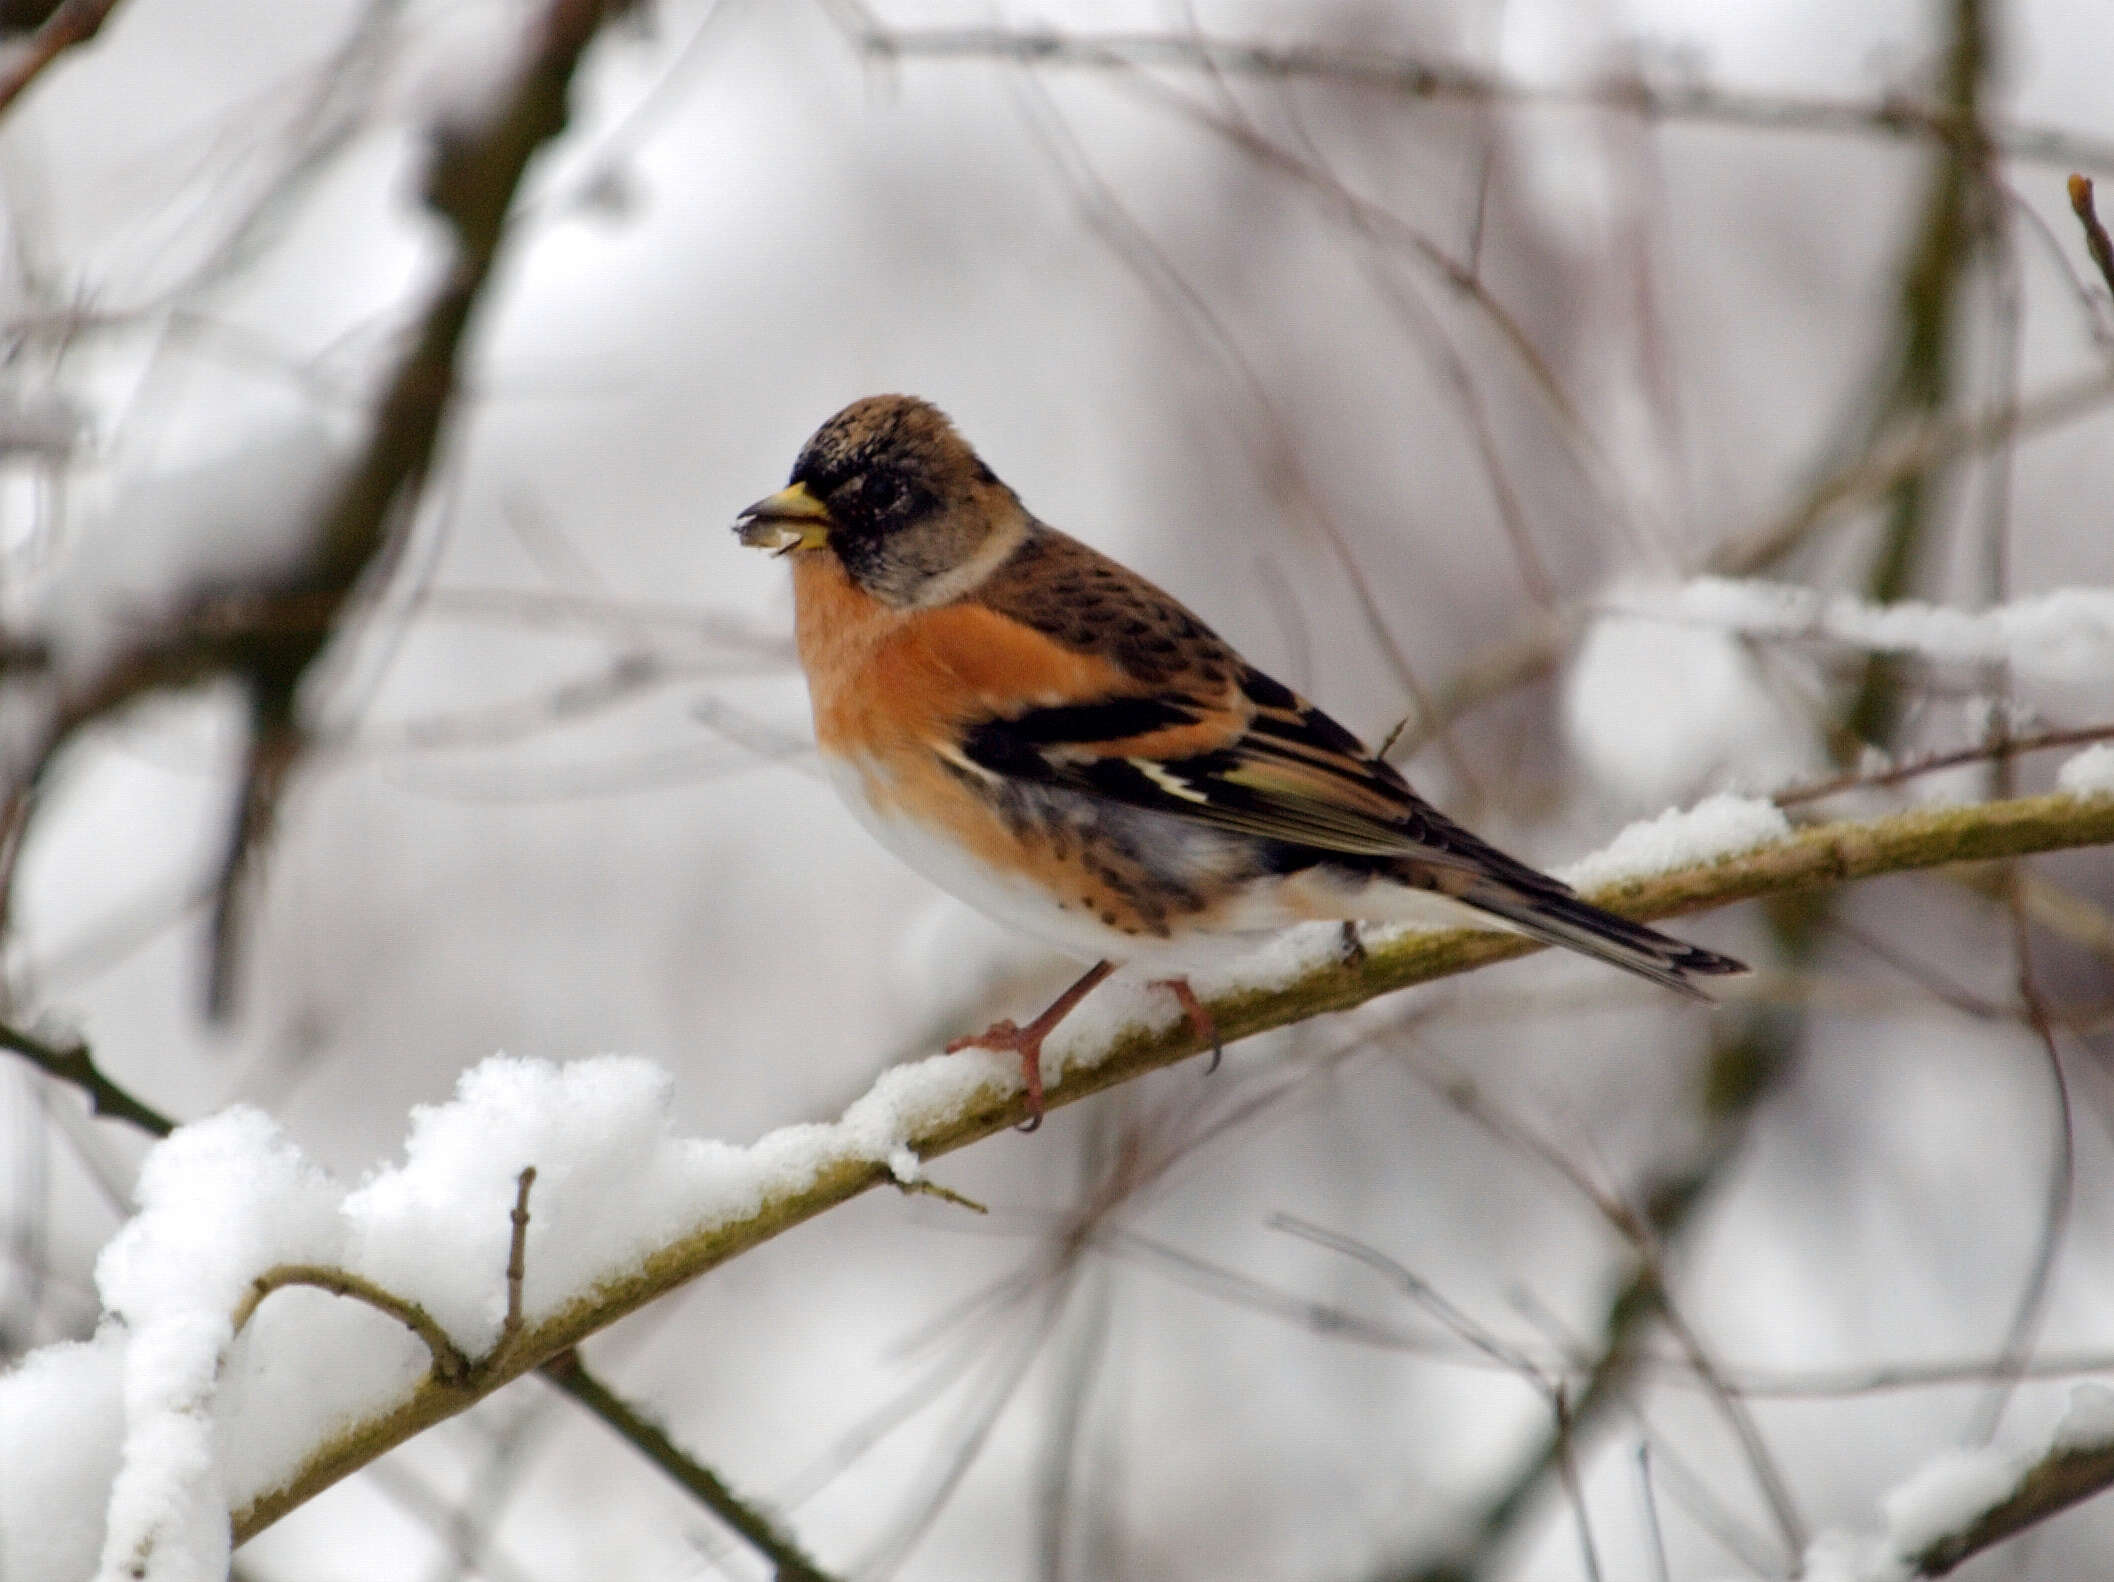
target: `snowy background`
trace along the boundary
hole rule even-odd
[[[671,1080],[596,1092],[645,1158],[662,1134],[735,1140],[838,1114],[888,1065],[1039,1002],[1070,973],[938,894],[868,842],[813,772],[783,571],[726,531],[839,404],[884,389],[936,400],[1031,508],[1171,588],[1251,656],[1376,743],[1429,696],[1458,714],[1398,754],[1424,793],[1527,857],[1560,865],[1667,807],[2036,732],[2114,723],[2114,317],[2063,193],[2071,169],[2114,180],[2114,16],[2102,2],[1622,4],[888,6],[882,24],[1269,41],[1428,61],[1550,89],[1629,72],[1699,111],[1652,122],[1560,95],[1418,101],[1370,81],[1084,62],[862,55],[851,4],[664,1],[610,27],[587,59],[568,136],[533,170],[480,318],[446,445],[405,546],[302,690],[310,740],[249,893],[231,1016],[206,1017],[211,913],[243,748],[245,707],[231,683],[156,693],[48,764],[14,873],[4,967],[11,1021],[78,1027],[115,1080],[182,1120],[254,1105],[190,1146],[294,1204],[272,1230],[311,1250],[336,1196],[402,1158],[410,1115],[486,1057],[644,1056]],[[2113,1368],[2114,862],[2093,852],[2035,861],[2009,903],[1996,875],[1901,876],[1803,907],[1739,908],[1678,927],[1763,969],[1714,1015],[1592,966],[1540,956],[1235,1047],[1216,1076],[1183,1065],[933,1166],[992,1215],[877,1193],[764,1246],[589,1343],[587,1358],[845,1577],[1412,1579],[1785,1576],[1816,1533],[1877,1531],[1880,1499],[1923,1469],[1898,1522],[1946,1505],[1944,1455],[2104,1424],[2077,1381]],[[432,126],[474,121],[539,7],[496,0],[131,0],[0,120],[7,358],[0,366],[0,613],[61,679],[92,675],[194,594],[287,564],[446,258],[416,191]],[[257,1580],[761,1576],[754,1557],[569,1400],[528,1379],[307,1505],[235,1555]],[[0,1068],[0,1342],[9,1358],[94,1332],[105,1303],[154,1303],[154,1270],[102,1251],[175,1164],[135,1185],[146,1142],[23,1065]],[[1828,122],[1813,106],[1933,99],[1967,20],[1988,29],[1981,102],[2004,147],[1946,221],[1939,142]],[[1640,1325],[1570,1455],[1534,1471],[1554,1417],[1519,1357],[1579,1384],[1610,1337],[1610,1304],[1649,1265],[1681,1320]],[[2106,1570],[2114,1516],[2087,1505],[1966,1573],[2057,1578]],[[2003,774],[1978,763],[1795,808],[1800,817],[1999,794]],[[8,1582],[81,1493],[0,1496]],[[50,696],[16,678],[0,699],[0,752],[18,772]],[[49,1450],[0,1396],[0,1470]],[[1613,1229],[1594,1196],[1659,1216],[1650,1258]],[[2020,937],[2063,1076],[2022,1011]],[[2051,787],[2070,749],[2018,759],[2018,789]],[[1945,453],[1921,493],[1893,487],[1902,455]],[[116,1421],[80,1384],[83,1435]]]

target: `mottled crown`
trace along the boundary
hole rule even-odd
[[[879,395],[856,400],[826,421],[805,444],[790,475],[826,506],[832,523],[828,542],[855,581],[893,604],[920,604],[961,591],[959,574],[980,566],[1001,541],[1016,541],[1027,521],[1018,501],[934,405],[909,395]]]

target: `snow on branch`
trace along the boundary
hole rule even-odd
[[[1629,616],[1695,624],[1760,639],[1830,641],[1868,651],[1913,656],[1940,663],[2006,663],[2019,675],[2062,680],[2088,680],[2114,671],[2114,589],[2076,588],[2053,591],[1994,608],[1974,612],[1910,601],[1882,604],[1793,584],[1703,576],[1660,594],[1632,593],[1614,602],[1613,609]]]
[[[100,1576],[169,1579],[223,1576],[229,1549],[349,1473],[677,1286],[804,1220],[879,1185],[921,1186],[924,1161],[1005,1129],[1023,1114],[1016,1061],[972,1050],[893,1067],[835,1123],[786,1126],[745,1147],[670,1133],[671,1079],[645,1061],[608,1055],[563,1066],[495,1056],[464,1076],[452,1103],[414,1111],[403,1160],[350,1189],[307,1160],[266,1115],[242,1107],[180,1129],[150,1153],[139,1182],[139,1212],[103,1253],[96,1280],[107,1319],[93,1341],[45,1349],[0,1382],[0,1572],[13,1582]],[[1628,833],[1578,872],[1599,875],[1593,899],[1645,918],[1885,873],[2114,841],[2114,797],[2060,794],[1788,831],[1774,808],[1722,798]],[[1224,1038],[1242,1037],[1537,948],[1521,938],[1468,931],[1377,931],[1360,960],[1346,960],[1326,926],[1283,941],[1210,986],[1210,1009]],[[1116,980],[1051,1039],[1048,1103],[1062,1104],[1201,1052],[1196,1035],[1162,998]],[[533,1219],[524,1196],[528,1168],[536,1170]]]
[[[2099,1384],[2081,1384],[2072,1389],[2068,1411],[2037,1448],[1949,1449],[1932,1458],[1879,1501],[1885,1532],[1873,1538],[1840,1532],[1824,1533],[1809,1552],[1804,1574],[1809,1582],[1894,1582],[1945,1575],[1970,1558],[2114,1484],[2114,1390]]]

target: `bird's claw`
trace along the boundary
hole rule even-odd
[[[1193,1032],[1211,1047],[1211,1058],[1206,1068],[1207,1075],[1217,1070],[1223,1059],[1223,1048],[1214,1017],[1196,994],[1186,978],[1154,980],[1151,986],[1168,990],[1176,998]]]
[[[1041,1065],[1042,1043],[1048,1029],[1032,1026],[1023,1028],[1010,1019],[1001,1019],[981,1033],[955,1039],[945,1046],[946,1052],[954,1053],[973,1048],[1017,1053],[1021,1059],[1028,1114],[1016,1129],[1029,1134],[1039,1129],[1045,1110]]]

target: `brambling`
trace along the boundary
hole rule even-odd
[[[1741,964],[1586,903],[1560,882],[1506,855],[1439,813],[1338,723],[1250,664],[1180,603],[1135,573],[1035,518],[931,404],[888,394],[856,401],[825,422],[799,453],[787,487],[744,510],[734,528],[742,542],[792,559],[797,640],[823,765],[851,810],[886,847],[974,907],[1095,965],[1026,1027],[1007,1021],[949,1046],[999,1048],[1020,1054],[1032,1128],[1043,1110],[1040,1052],[1045,1037],[1121,960],[1154,963],[1202,1038],[1215,1044],[1209,1017],[1182,974],[1291,924],[1327,919],[1497,928],[1579,951],[1701,999],[1691,978],[1745,971]]]

